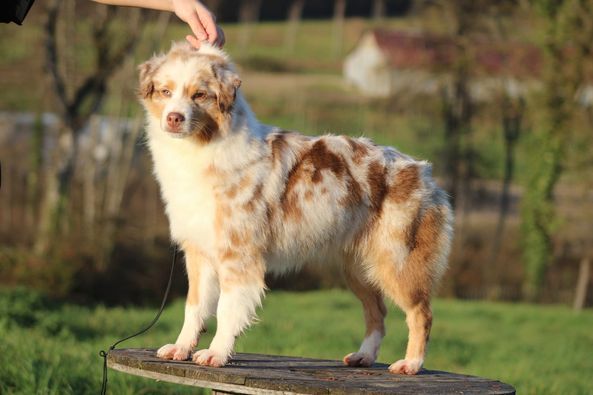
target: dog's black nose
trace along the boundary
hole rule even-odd
[[[185,119],[185,117],[180,113],[176,112],[172,112],[167,115],[167,120],[168,126],[172,128],[173,129],[177,129]]]

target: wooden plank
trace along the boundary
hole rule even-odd
[[[229,364],[222,368],[201,367],[190,361],[168,361],[157,358],[155,349],[122,349],[110,351],[108,358],[108,367],[127,373],[163,381],[212,389],[221,393],[250,394],[329,394],[334,395],[357,394],[427,394],[431,393],[448,394],[516,394],[513,387],[500,381],[439,371],[423,370],[416,376],[390,374],[387,369],[388,365],[378,363],[369,368],[353,368],[345,366],[339,361],[292,357],[241,353],[234,355]]]

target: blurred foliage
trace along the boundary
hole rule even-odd
[[[585,63],[591,61],[590,56],[593,49],[593,29],[590,24],[593,17],[593,0],[535,0],[531,3],[541,12],[544,35],[542,44],[544,51],[543,94],[538,104],[540,113],[535,126],[530,149],[531,166],[530,173],[522,203],[522,224],[524,245],[523,258],[526,271],[524,290],[527,297],[531,300],[536,300],[541,290],[546,270],[554,256],[553,237],[558,221],[555,208],[554,191],[565,167],[567,148],[573,140],[574,136],[572,120],[578,110],[576,100],[578,90],[587,82],[585,71]],[[565,57],[570,53],[570,61]]]

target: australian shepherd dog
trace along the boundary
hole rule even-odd
[[[416,374],[422,367],[432,320],[430,300],[432,291],[446,269],[452,234],[452,213],[446,194],[434,184],[429,163],[416,160],[392,148],[375,145],[369,139],[330,135],[311,137],[259,123],[239,89],[241,81],[228,55],[219,49],[205,44],[197,50],[185,44],[174,44],[167,54],[155,56],[140,66],[140,98],[146,110],[148,144],[170,224],[171,238],[184,250],[189,285],[183,326],[175,343],[162,346],[156,354],[162,359],[185,360],[191,358],[199,365],[218,367],[225,365],[231,357],[236,337],[253,321],[266,289],[264,278],[266,272],[281,274],[301,268],[305,264],[340,264],[349,287],[362,304],[366,328],[365,336],[358,351],[347,354],[342,360],[349,366],[370,366],[377,358],[381,341],[385,334],[384,321],[386,310],[383,299],[387,297],[405,312],[409,335],[405,358],[395,362],[388,368],[393,373]],[[194,352],[207,318],[215,314],[218,321],[216,333],[210,345]]]

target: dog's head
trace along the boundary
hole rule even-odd
[[[149,115],[159,120],[162,130],[175,137],[195,136],[202,142],[208,142],[214,138],[228,120],[234,104],[237,90],[241,82],[227,56],[223,51],[204,43],[199,49],[194,49],[189,44],[173,44],[168,54],[155,56],[139,66],[140,76],[139,96]]]

